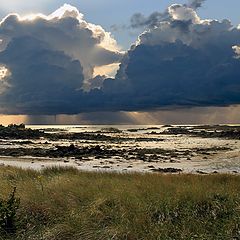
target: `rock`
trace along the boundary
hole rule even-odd
[[[182,169],[172,168],[156,168],[151,170],[154,172],[165,173],[178,173],[182,172]]]
[[[108,169],[111,167],[109,166],[104,166],[101,168]]]
[[[152,168],[155,169],[155,167],[151,165],[149,166],[148,167],[148,168]]]
[[[5,139],[38,139],[45,136],[45,133],[39,130],[34,130],[26,128],[24,124],[17,125],[13,124],[10,125],[6,127],[0,125],[0,138]]]
[[[209,173],[204,172],[200,170],[197,170],[196,173],[205,175]]]

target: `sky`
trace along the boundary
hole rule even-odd
[[[187,0],[183,1],[155,0],[126,0],[118,1],[106,0],[56,1],[52,0],[26,1],[13,0],[0,2],[0,82],[0,122],[13,122],[39,123],[36,119],[41,123],[98,123],[147,123],[151,124],[184,123],[240,123],[238,111],[240,104],[240,17],[238,11],[240,4],[239,0]]]
[[[0,121],[3,125],[24,123],[28,125],[42,125],[46,124],[57,125],[73,125],[77,124],[86,125],[98,124],[107,125],[160,125],[170,124],[181,125],[189,124],[193,125],[198,124],[239,124],[240,120],[239,111],[240,113],[240,106],[222,107],[206,107],[186,108],[170,110],[170,109],[156,111],[126,112],[101,112],[83,113],[72,115],[66,115],[62,114],[54,116],[52,115],[0,115]]]
[[[84,14],[87,21],[103,26],[108,31],[112,31],[112,26],[116,25],[120,26],[129,24],[129,21],[132,15],[138,12],[147,15],[155,11],[164,11],[169,6],[174,3],[184,3],[187,1],[179,0],[125,0],[118,1],[108,0],[73,0],[69,1],[63,0],[38,0],[34,1],[28,0],[9,0],[11,1],[0,0],[0,18],[5,17],[8,13],[15,12],[23,15],[42,12],[40,13],[49,14],[65,3],[71,4],[76,7]],[[226,18],[229,19],[236,25],[240,23],[240,17],[239,13],[240,5],[240,0],[207,0],[198,12],[201,17],[221,20]],[[117,31],[113,31],[113,34],[123,48],[127,50],[136,39],[137,35],[142,31],[134,31],[125,29]]]

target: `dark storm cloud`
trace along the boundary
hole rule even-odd
[[[104,66],[110,64],[119,62],[122,54],[118,49],[116,41],[100,26],[88,23],[83,19],[83,15],[75,8],[69,5],[65,5],[49,16],[41,15],[37,15],[22,17],[16,14],[10,14],[0,22],[0,68],[4,68],[8,69],[8,75],[3,79],[0,73],[0,105],[1,112],[22,113],[50,113],[54,114],[60,112],[69,113],[82,111],[83,99],[86,94],[81,90],[87,86],[99,87],[101,76],[97,78],[93,78],[94,68]],[[91,80],[91,84],[87,83]]]
[[[193,9],[185,6],[175,4],[168,8],[169,19],[162,21],[156,26],[146,31],[140,35],[137,44],[129,50],[122,62],[115,80],[106,80],[104,88],[115,107],[123,110],[146,109],[156,108],[166,106],[214,106],[235,104],[240,103],[240,63],[239,54],[240,32],[239,28],[234,28],[229,21],[225,20],[221,22],[214,20],[201,20]]]
[[[167,21],[171,20],[172,17],[170,13],[169,15],[169,9],[167,9],[167,10],[163,12],[158,12],[158,11],[151,13],[149,16],[145,16],[141,13],[136,13],[131,17],[130,22],[130,27],[133,28],[149,28],[151,29],[156,27],[160,25],[162,21]],[[194,10],[198,10],[197,9],[202,7],[203,3],[207,0],[189,0],[189,2],[188,3],[183,5],[186,8],[190,8]],[[182,5],[176,4],[175,4],[170,7],[175,7],[177,8]]]
[[[204,3],[206,0],[189,0],[189,3],[185,6],[192,8],[192,9],[196,9],[201,8]]]
[[[127,66],[122,66],[124,69],[124,78],[121,76],[117,77],[114,82],[106,82],[106,88],[111,91],[109,94],[112,102],[123,110],[127,110],[155,108],[166,106],[182,105],[185,106],[201,106],[228,105],[240,102],[240,64],[239,59],[234,59],[231,52],[224,51],[214,56],[209,54],[212,46],[207,46],[202,51],[185,45],[180,42],[154,46],[140,45],[135,48],[129,55]],[[115,94],[112,93],[114,88]],[[215,51],[220,51],[216,48]]]
[[[147,17],[140,13],[136,13],[131,17],[130,22],[130,27],[133,28],[146,28],[144,27],[152,28],[156,27],[159,23],[160,22],[165,19],[168,18],[168,13],[166,12],[163,13],[159,12],[155,12],[153,13]]]
[[[107,111],[142,111],[161,108],[173,108],[181,106],[223,106],[240,103],[240,28],[233,27],[229,21],[205,20],[200,19],[195,10],[186,5],[174,4],[169,7],[166,12],[167,18],[156,20],[157,24],[145,31],[139,36],[138,40],[122,58],[120,67],[115,78],[107,78],[100,76],[91,76],[93,67],[115,62],[121,54],[116,49],[116,44],[108,33],[104,32],[101,27],[89,25],[86,21],[81,22],[79,13],[75,11],[67,11],[59,18],[41,19],[33,23],[28,21],[23,23],[12,16],[5,19],[0,26],[0,35],[3,40],[0,55],[0,61],[4,67],[8,68],[10,73],[0,81],[0,108],[2,113],[53,114],[73,114],[82,112]],[[92,90],[88,92],[83,92],[82,87],[88,73],[91,78],[87,82]],[[74,23],[82,23],[80,29]],[[108,41],[110,47],[105,46]],[[152,15],[151,19],[158,18]]]
[[[81,62],[85,79],[86,81],[93,76],[94,67],[119,62],[122,54],[118,50],[116,42],[111,36],[111,35],[98,25],[91,24],[85,21],[82,14],[75,8],[69,5],[65,5],[60,8],[49,16],[41,15],[37,15],[22,17],[16,14],[11,14],[2,20],[0,27],[0,38],[2,41],[0,45],[0,51],[4,51],[9,42],[10,42],[15,38],[29,36],[42,41],[47,44],[50,49],[57,51],[61,51],[72,58]]]
[[[11,74],[8,78],[9,89],[1,95],[1,101],[6,103],[8,111],[14,113],[19,113],[24,112],[29,113],[41,111],[43,109],[51,112],[66,111],[72,108],[72,103],[75,99],[75,94],[80,94],[82,92],[75,90],[81,88],[84,78],[81,63],[77,60],[73,60],[63,52],[58,51],[54,51],[47,45],[45,43],[31,37],[13,38],[4,52],[0,52],[0,61],[4,63],[11,70]]]

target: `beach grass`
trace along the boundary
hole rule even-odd
[[[194,175],[180,174],[172,175],[132,173],[128,174],[85,172],[80,172],[73,168],[56,168],[46,169],[40,172],[9,167],[0,167],[0,197],[1,201],[0,208],[0,239],[65,240],[71,239],[76,240],[81,239],[86,240],[91,239],[108,240],[112,239],[131,240],[145,239],[149,240],[192,239],[240,239],[240,175]]]

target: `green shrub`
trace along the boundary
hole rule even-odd
[[[16,189],[15,187],[7,200],[0,199],[0,228],[2,232],[8,233],[12,233],[16,232],[16,214],[20,204],[20,199],[15,197]]]

